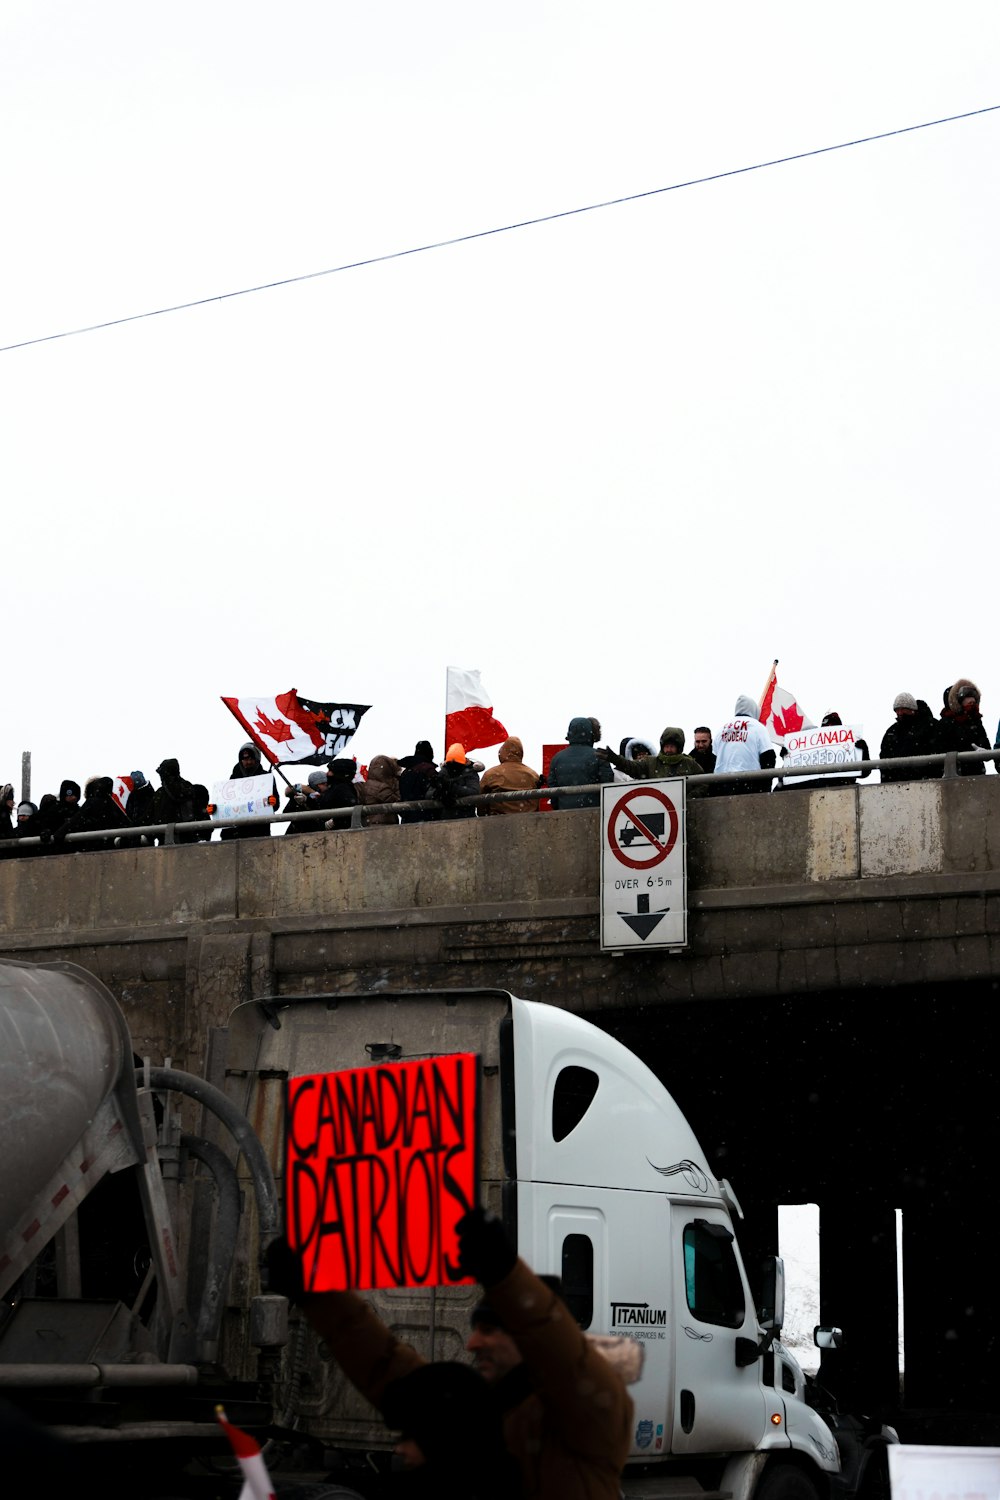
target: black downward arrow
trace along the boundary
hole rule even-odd
[[[649,895],[638,895],[637,900],[637,914],[622,912],[617,913],[635,933],[644,941],[653,931],[669,910],[669,906],[658,912],[649,913]]]

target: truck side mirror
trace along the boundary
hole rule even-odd
[[[814,1344],[822,1350],[843,1348],[844,1343],[844,1336],[841,1329],[833,1326],[815,1326],[814,1331]]]
[[[784,1266],[783,1259],[779,1257],[769,1257],[763,1262],[762,1275],[762,1295],[761,1304],[758,1310],[758,1318],[762,1327],[776,1337],[782,1328],[784,1316]]]

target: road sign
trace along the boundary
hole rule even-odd
[[[619,783],[602,788],[601,848],[602,905],[601,922],[601,947],[615,951],[627,948],[679,947],[687,944],[685,808],[685,778],[639,782],[626,786]]]

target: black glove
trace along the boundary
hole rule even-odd
[[[291,1303],[301,1302],[306,1294],[300,1255],[291,1248],[286,1239],[275,1239],[268,1245],[265,1255],[269,1293],[286,1296]]]
[[[517,1256],[508,1239],[500,1219],[478,1206],[464,1215],[456,1225],[459,1239],[459,1267],[463,1275],[473,1277],[485,1287],[494,1285],[505,1277],[514,1267]]]

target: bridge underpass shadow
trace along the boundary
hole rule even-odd
[[[819,1379],[849,1406],[894,1421],[910,1441],[1000,1442],[1000,1375],[997,1368],[998,1278],[991,1188],[996,1160],[997,982],[955,983],[806,995],[766,1001],[679,1003],[597,1013],[593,1018],[639,1054],[669,1089],[695,1128],[714,1172],[731,1180],[747,1217],[738,1234],[752,1282],[765,1255],[777,1252],[777,1205],[812,1201],[820,1205],[821,1322],[838,1324],[848,1335],[844,1349],[824,1354]],[[898,1364],[896,1209],[902,1210],[905,1376],[901,1391]]]

